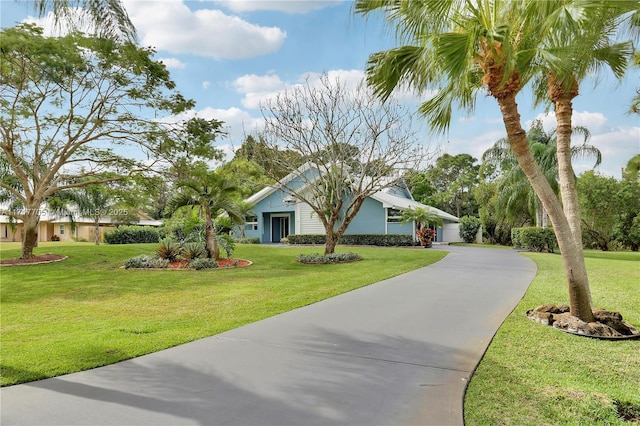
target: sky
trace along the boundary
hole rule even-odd
[[[364,17],[353,14],[351,1],[316,0],[216,0],[122,0],[137,31],[141,45],[155,47],[157,59],[162,60],[169,69],[179,91],[198,103],[191,115],[222,120],[228,133],[226,138],[215,143],[231,157],[247,134],[259,132],[263,124],[259,104],[307,80],[314,81],[323,73],[339,78],[352,88],[363,79],[367,58],[372,53],[397,46],[392,29],[385,25],[380,17]],[[632,156],[640,153],[640,116],[627,113],[633,96],[640,85],[640,70],[631,68],[622,81],[617,81],[611,73],[604,73],[597,79],[589,79],[582,83],[579,96],[574,100],[573,124],[587,127],[591,133],[590,143],[602,151],[602,164],[595,170],[604,175],[621,178],[621,170]],[[430,134],[426,120],[420,128],[420,143],[441,155],[467,153],[478,159],[495,141],[506,136],[500,112],[494,99],[480,95],[473,115],[458,112],[454,115],[449,131],[443,135]],[[0,0],[0,23],[3,28],[25,21],[36,21],[46,28],[51,26],[51,20],[36,20],[30,0]],[[517,99],[525,130],[536,119],[542,119],[547,132],[555,128],[555,118],[542,106],[534,109],[530,96],[523,92]],[[401,98],[414,112],[420,100],[418,95],[406,94]],[[578,175],[594,166],[592,161],[576,161],[573,166]]]

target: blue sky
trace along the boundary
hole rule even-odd
[[[230,136],[218,142],[229,154],[242,143],[243,135],[261,129],[260,103],[308,78],[312,80],[322,73],[334,75],[353,86],[362,78],[368,54],[396,45],[392,30],[384,26],[381,20],[352,15],[351,1],[312,0],[266,1],[233,0],[225,1],[185,1],[123,0],[124,4],[137,30],[142,45],[156,47],[158,57],[168,66],[179,90],[186,96],[196,100],[197,106],[193,114],[225,121]],[[581,94],[574,101],[574,125],[586,126],[592,133],[590,143],[602,150],[603,162],[597,171],[619,178],[621,169],[632,156],[640,153],[640,117],[626,113],[636,89],[640,84],[640,71],[632,68],[622,82],[617,82],[611,74],[604,73],[598,81],[585,81],[580,88]],[[474,116],[456,114],[447,135],[431,135],[424,127],[422,143],[435,150],[452,154],[468,153],[477,158],[498,139],[506,136],[497,104],[492,98],[479,97]],[[1,26],[6,27],[27,19],[34,20],[29,1],[0,0]],[[523,94],[517,99],[525,128],[536,118],[543,119],[546,129],[551,130],[556,124],[552,114],[547,114],[543,107],[534,109],[529,97]],[[575,167],[578,174],[592,167],[588,162],[576,162]],[[406,95],[402,98],[412,105],[416,105],[417,96]],[[51,21],[39,21],[45,28]]]

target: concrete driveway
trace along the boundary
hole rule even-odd
[[[466,384],[498,327],[522,297],[537,271],[533,262],[511,250],[447,246],[434,248],[451,252],[441,262],[324,301],[211,337],[102,368],[0,389],[1,425],[14,425],[463,425],[463,397]]]

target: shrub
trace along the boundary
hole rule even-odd
[[[188,242],[183,244],[182,248],[180,252],[180,256],[185,260],[190,261],[203,257],[205,252],[205,248],[203,244],[198,242]]]
[[[481,226],[481,222],[480,219],[472,216],[463,216],[460,220],[459,234],[462,239],[467,243],[473,243],[476,239],[477,233]]]
[[[146,255],[139,255],[139,256],[125,260],[124,265],[125,269],[136,268],[168,268],[168,261],[164,259],[159,258]]]
[[[235,249],[235,242],[233,238],[228,234],[218,234],[217,239],[220,246],[226,253],[226,258],[231,258]]]
[[[196,270],[209,269],[217,268],[218,267],[218,263],[213,259],[207,258],[199,258],[192,260],[189,264],[189,268],[192,269]]]
[[[258,237],[255,237],[251,238],[240,238],[236,240],[236,243],[241,244],[260,244],[260,238]]]
[[[60,237],[58,235],[54,234],[55,235],[52,235],[50,240],[53,241],[60,241]]]
[[[348,234],[341,237],[338,243],[345,245],[362,245],[385,246],[412,246],[417,244],[411,235],[401,234]],[[325,235],[317,234],[306,234],[302,235],[292,234],[288,236],[289,244],[324,245],[326,241]]]
[[[104,242],[108,244],[125,244],[148,243],[157,243],[160,239],[160,233],[158,229],[146,226],[121,226],[104,234]]]
[[[553,229],[549,227],[545,228],[537,227],[524,227],[520,228],[512,228],[512,242],[514,247],[540,252],[546,251],[549,252],[554,252],[554,250],[557,246],[557,241]]]
[[[358,254],[349,252],[345,252],[343,253],[334,253],[326,255],[321,255],[317,253],[309,254],[302,254],[298,255],[297,260],[302,263],[309,264],[321,264],[340,263],[361,260],[361,258]]]
[[[157,256],[161,259],[165,259],[170,262],[176,261],[181,251],[180,245],[170,238],[166,238],[159,241],[159,246],[156,250]]]

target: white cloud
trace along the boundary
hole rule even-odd
[[[585,127],[593,134],[602,131],[608,119],[602,113],[585,111],[573,111],[572,118],[572,126],[581,126]],[[543,113],[537,115],[534,120],[532,120],[525,123],[525,128],[529,129],[533,121],[538,120],[542,120],[544,131],[549,132],[555,130],[557,126],[557,121],[553,112]]]
[[[312,88],[317,88],[321,86],[321,78],[323,73],[309,72],[301,75],[294,83],[283,82],[278,75],[271,74],[260,76],[253,74],[241,76],[235,80],[232,84],[236,91],[245,95],[241,102],[245,108],[253,109],[257,109],[264,103],[274,99],[279,95],[307,83]],[[331,82],[338,81],[345,86],[346,90],[353,91],[363,82],[364,74],[363,70],[333,70],[325,73]]]
[[[286,37],[286,33],[277,27],[268,27],[256,25],[214,9],[201,9],[193,11],[182,1],[166,1],[160,2],[124,0],[124,4],[132,21],[139,33],[142,45],[150,45],[157,49],[174,53],[185,53],[218,59],[245,59],[266,54],[279,50]]]
[[[186,68],[187,64],[183,62],[176,58],[159,58],[158,61],[164,63],[167,68],[170,69],[182,69]]]
[[[57,24],[53,12],[48,12],[43,18],[38,18],[31,16],[29,16],[21,22],[23,23],[32,23],[43,28],[43,35],[49,37],[54,37],[63,36],[75,30],[90,34],[95,33],[95,27],[88,15],[82,8],[73,8],[71,14],[71,20],[60,19]]]
[[[222,2],[226,7],[235,12],[264,11],[278,11],[291,14],[306,13],[313,10],[317,10],[329,7],[340,5],[343,1],[333,0],[227,0]]]
[[[209,81],[206,81],[202,82],[202,87],[205,91],[206,90],[211,86],[211,82]]]

